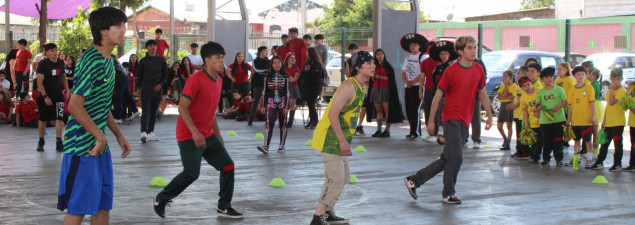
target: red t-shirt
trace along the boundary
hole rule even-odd
[[[279,48],[278,46],[277,52],[278,56],[280,56],[282,60],[286,60],[286,55],[290,50],[290,48],[288,47],[284,47],[280,46]]]
[[[233,63],[229,65],[229,68],[231,68],[232,76],[235,80],[234,83],[249,83],[247,71],[241,66],[237,66],[237,69],[234,69],[233,65],[235,65]],[[246,63],[245,62],[248,71],[249,70],[252,68],[250,64]]]
[[[157,53],[160,57],[164,57],[164,52],[166,48],[169,49],[169,44],[163,39],[157,41]]]
[[[301,72],[300,68],[296,66],[291,68],[285,67],[285,71],[289,76],[290,78],[294,78],[296,77],[296,73],[301,73]],[[289,86],[298,86],[298,83],[296,82],[290,82]],[[299,77],[299,74],[298,75]]]
[[[6,105],[8,104],[4,104],[0,103],[0,112],[4,113],[7,116],[9,116],[9,109],[13,107],[14,107],[14,105],[12,101],[7,102],[10,104]]]
[[[200,70],[189,78],[182,92],[182,96],[190,99],[192,102],[188,109],[193,122],[198,130],[203,136],[205,138],[209,138],[214,134],[213,127],[216,112],[220,98],[220,94],[222,89],[222,79],[218,74],[215,81],[205,70]],[[176,133],[177,142],[193,139],[192,134],[179,115],[177,120]]]
[[[134,75],[132,73],[128,73],[129,79],[130,79],[129,82],[129,87],[130,93],[134,94],[135,93],[134,86],[136,80],[135,79]]]
[[[250,102],[242,101],[239,106],[239,110],[243,112],[247,112],[250,111],[251,106],[253,102],[254,101]]]
[[[28,123],[34,120],[38,120],[39,118],[38,114],[34,110],[37,109],[37,104],[33,101],[31,101],[26,104],[21,103],[20,102],[16,108],[16,114],[20,113],[20,116],[25,123]]]
[[[16,58],[16,66],[15,70],[18,72],[25,72],[28,66],[28,60],[32,58],[32,55],[30,51],[25,49],[26,50],[22,50],[18,51]]]
[[[294,53],[296,58],[296,64],[297,64],[299,68],[304,68],[305,62],[307,57],[306,56],[306,48],[303,39],[291,39],[293,40],[289,40],[289,43],[290,51]]]
[[[389,87],[389,82],[388,80],[380,79],[375,79],[373,83],[373,88],[388,87]],[[386,78],[388,77],[387,72],[383,66],[383,64],[380,64],[380,66],[376,68],[375,74]]]
[[[432,74],[437,65],[441,62],[436,60],[429,57],[428,56],[421,64],[420,68],[420,72],[425,73],[425,81],[424,90],[434,90],[435,88],[432,79]]]
[[[477,91],[485,86],[486,80],[484,71],[481,65],[475,62],[471,68],[463,68],[457,61],[457,63],[450,65],[445,71],[438,86],[445,94],[445,105],[442,111],[442,121],[457,120],[465,126],[469,127],[472,118]]]

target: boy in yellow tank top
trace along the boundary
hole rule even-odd
[[[324,113],[328,117],[323,117],[317,125],[313,135],[313,140],[312,147],[320,152],[325,169],[324,171],[325,179],[314,215],[310,225],[347,224],[349,220],[335,215],[334,206],[337,202],[344,186],[347,182],[350,175],[349,163],[348,156],[352,155],[350,144],[354,135],[360,111],[365,95],[364,84],[368,79],[374,75],[375,67],[372,56],[367,51],[360,51],[351,56],[352,68],[352,77],[342,83],[328,105]]]

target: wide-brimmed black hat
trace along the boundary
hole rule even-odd
[[[429,56],[430,57],[438,61],[442,61],[439,55],[441,51],[446,51],[450,53],[449,61],[453,61],[459,58],[459,54],[455,51],[453,42],[449,41],[439,41],[434,43],[430,48],[428,52]]]
[[[425,37],[419,34],[415,33],[408,33],[401,38],[400,43],[403,50],[407,52],[410,52],[410,47],[409,49],[410,43],[417,42],[420,46],[420,52],[425,52],[426,50],[427,45],[428,41]]]

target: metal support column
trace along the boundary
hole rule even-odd
[[[216,1],[214,0],[208,0],[208,10],[207,27],[206,25],[207,32],[206,30],[207,37],[207,41],[214,41],[215,39],[215,33],[214,31],[215,27],[216,7]]]
[[[238,0],[239,5],[241,12],[242,20],[246,21],[247,26],[245,26],[245,30],[246,30],[244,38],[244,47],[245,51],[242,54],[246,56],[248,53],[248,45],[249,41],[248,39],[251,34],[250,33],[250,28],[249,24],[248,11],[246,7],[245,0]]]
[[[177,41],[176,43],[175,39],[176,37],[175,25],[174,6],[174,0],[170,0],[170,44],[169,53],[171,61],[177,61],[177,50],[178,46],[176,46]]]
[[[9,51],[12,47],[12,39],[10,31],[10,3],[9,5],[10,0],[5,0],[5,37],[6,53],[8,54]],[[6,75],[9,76],[11,75]]]
[[[483,26],[482,24],[478,24],[478,56],[476,56],[480,59],[482,59],[483,49]]]
[[[379,49],[383,46],[381,46],[382,42],[382,33],[377,31],[382,31],[382,10],[383,0],[373,0],[373,46],[375,49]]]
[[[341,67],[341,82],[342,82],[346,79],[345,75],[346,65],[346,58],[345,54],[347,53],[347,39],[346,28],[342,28],[342,48]]]
[[[571,47],[570,49],[571,29],[571,20],[569,19],[566,20],[565,35],[565,54],[564,58],[565,62],[570,62],[570,53]],[[572,65],[570,66],[574,66],[576,65]]]
[[[306,25],[307,19],[307,0],[301,0],[301,10],[302,14],[301,15],[302,19],[301,21],[302,23],[301,28],[301,33],[307,33]]]

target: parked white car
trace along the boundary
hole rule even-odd
[[[635,81],[635,54],[623,53],[600,53],[587,56],[583,62],[588,61],[593,62],[595,68],[601,71],[602,77],[600,81],[602,90],[602,98],[605,99],[609,89],[610,85],[610,71],[614,68],[621,68],[623,71],[623,80],[622,84],[625,88],[629,82]]]

